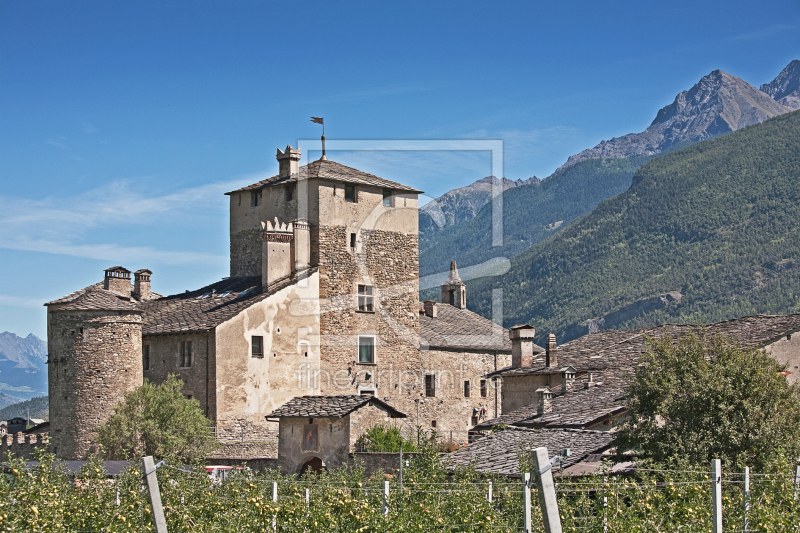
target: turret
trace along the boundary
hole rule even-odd
[[[443,304],[449,304],[460,309],[466,309],[466,287],[459,275],[456,262],[452,260],[449,275],[445,283],[441,287],[442,295],[441,299]]]

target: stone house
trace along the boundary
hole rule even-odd
[[[624,386],[646,348],[646,339],[668,336],[677,339],[691,332],[713,336],[721,333],[746,348],[762,349],[787,368],[786,375],[790,383],[796,382],[800,361],[800,315],[760,315],[744,317],[704,326],[686,325],[665,325],[636,331],[610,330],[589,334],[557,347],[554,334],[549,335],[544,354],[534,358],[529,365],[511,366],[488,375],[502,380],[503,387],[501,416],[481,422],[473,429],[478,432],[488,430],[500,424],[531,428],[560,428],[610,430],[624,421],[625,407]]]
[[[358,437],[364,429],[375,424],[391,425],[392,419],[406,418],[406,416],[378,398],[362,395],[340,395],[336,396],[306,396],[296,397],[267,416],[279,420],[278,466],[286,474],[304,473],[308,468],[318,471],[324,468],[334,468],[349,463],[349,456]]]
[[[269,424],[264,417],[293,398],[308,395],[362,395],[378,398],[409,414],[407,426],[433,428],[465,443],[469,427],[501,414],[499,391],[487,374],[509,366],[516,352],[534,353],[532,338],[521,338],[466,309],[466,290],[454,264],[442,291],[442,302],[419,302],[418,206],[416,189],[323,158],[299,167],[300,151],[288,147],[277,152],[279,175],[228,193],[230,208],[230,277],[184,293],[164,297],[150,289],[152,272],[143,268],[133,273],[120,266],[106,270],[103,281],[48,303],[49,390],[52,450],[64,459],[83,459],[92,448],[98,426],[107,420],[125,393],[147,380],[158,383],[177,373],[184,383],[183,395],[196,400],[215,426],[245,428]]]

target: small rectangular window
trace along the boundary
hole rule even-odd
[[[485,380],[481,380],[480,383],[480,391],[481,397],[487,397],[487,381]]]
[[[255,207],[259,205],[259,202],[260,192],[256,190],[252,191],[251,192],[251,207]]]
[[[350,233],[350,248],[355,249],[356,245],[356,233]]]
[[[252,357],[263,358],[263,336],[251,336],[251,353]]]
[[[192,341],[181,341],[180,348],[180,367],[191,367],[192,359]]]
[[[431,423],[431,427],[435,429],[436,427],[437,429],[437,422],[436,420],[432,420]]]
[[[241,196],[242,196],[240,193],[238,196],[237,194],[238,202],[238,206],[241,206]]]
[[[293,198],[293,186],[291,185],[287,185],[285,191],[285,201],[290,202]]]
[[[373,287],[370,285],[358,285],[358,310],[364,312],[374,312],[374,306]]]
[[[383,189],[383,206],[390,207],[392,207],[392,193],[391,189]]]
[[[436,388],[435,379],[435,375],[431,374],[425,375],[425,393],[426,397],[435,397]]]
[[[143,344],[143,370],[149,370],[150,368],[150,345],[145,344],[144,346]]]
[[[362,396],[374,397],[375,395],[375,390],[361,390],[359,394]]]
[[[478,424],[479,420],[477,415],[473,415],[471,421],[472,421],[472,425],[474,426]]]
[[[358,362],[361,363],[371,364],[375,363],[375,338],[371,336],[358,336]]]
[[[464,382],[464,397],[466,398],[470,398],[470,385],[471,387],[470,381],[466,380]]]
[[[344,186],[344,195],[345,201],[352,202],[356,202],[356,188],[354,185],[346,184]]]

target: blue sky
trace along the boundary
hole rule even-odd
[[[756,85],[770,81],[792,59],[800,58],[800,2],[784,0],[753,2],[451,2],[114,2],[0,1],[0,331],[46,336],[45,310],[40,304],[101,279],[103,269],[115,264],[153,270],[154,289],[165,294],[198,287],[228,274],[227,204],[223,192],[276,173],[275,149],[321,134],[309,116],[325,117],[327,138],[375,140],[503,139],[506,178],[546,177],[569,156],[602,140],[647,128],[658,110],[704,75],[718,68]],[[488,152],[331,153],[332,159],[417,187],[434,197],[492,172]]]

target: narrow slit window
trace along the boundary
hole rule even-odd
[[[293,186],[290,185],[286,187],[285,192],[285,201],[287,202],[292,201],[293,197],[294,189],[293,191]]]
[[[259,205],[259,198],[260,194],[259,191],[251,191],[251,207],[255,207]]]
[[[470,385],[471,387],[470,381],[466,380],[464,382],[464,397],[466,398],[470,398]]]
[[[480,383],[480,391],[481,397],[487,397],[487,381],[485,380],[481,380]]]
[[[364,312],[374,312],[374,305],[373,286],[369,285],[358,285],[358,310]]]
[[[150,345],[145,344],[144,346],[143,344],[143,370],[149,370],[150,368]]]
[[[192,359],[192,341],[181,341],[180,346],[180,367],[191,367]]]
[[[356,233],[350,233],[350,247],[351,249],[355,249],[356,245]]]
[[[345,184],[344,189],[344,195],[345,201],[356,203],[356,189],[354,185]]]
[[[383,206],[390,207],[392,207],[392,193],[391,189],[383,189]]]
[[[375,338],[372,336],[358,336],[358,359],[359,363],[374,364],[375,362]]]
[[[435,397],[436,387],[435,378],[435,374],[427,374],[425,377],[425,393],[426,397]]]
[[[251,353],[252,357],[263,358],[263,336],[251,336]]]

